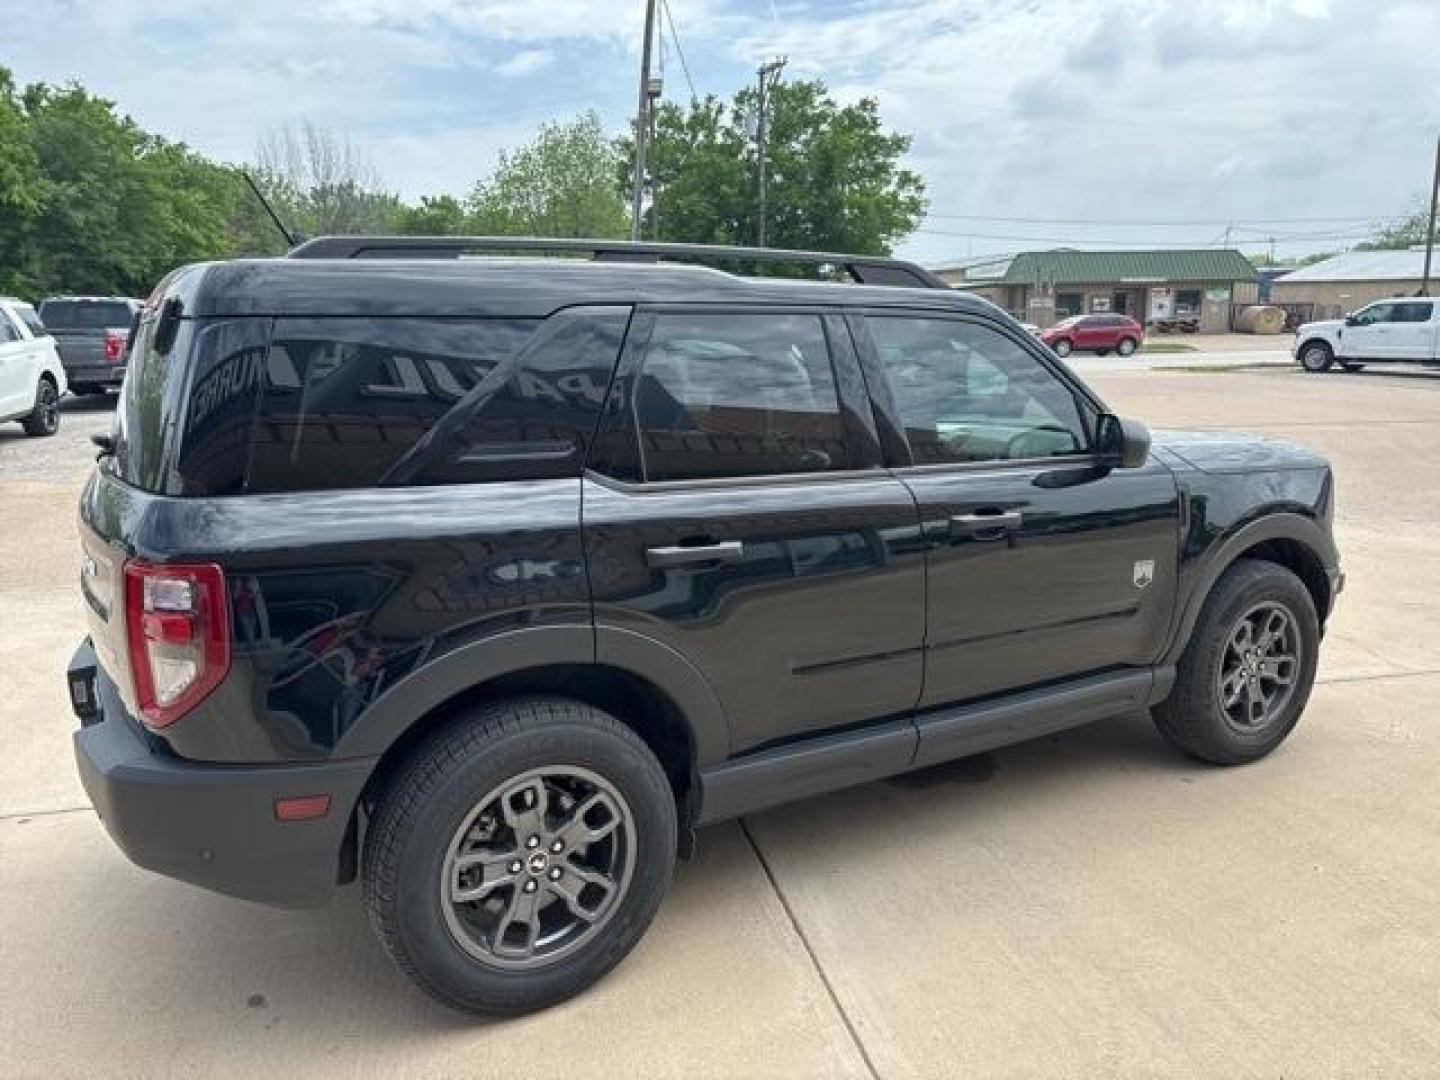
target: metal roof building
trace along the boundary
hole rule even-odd
[[[1411,250],[1355,251],[1344,253],[1288,273],[1274,281],[1271,288],[1272,299],[1277,304],[1307,308],[1306,316],[1313,318],[1337,317],[1378,299],[1414,294],[1420,290],[1424,259],[1424,249]],[[1435,272],[1440,272],[1440,259],[1436,260]]]

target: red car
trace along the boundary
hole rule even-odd
[[[1127,316],[1115,314],[1094,314],[1068,318],[1045,330],[1040,337],[1057,355],[1064,357],[1075,351],[1088,351],[1104,357],[1112,350],[1121,356],[1131,356],[1144,341],[1144,326]]]

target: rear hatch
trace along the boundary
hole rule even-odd
[[[132,306],[121,299],[48,299],[39,306],[40,319],[54,339],[65,367],[101,367],[123,363],[124,352],[107,357],[106,340],[109,334],[129,335],[133,317]]]

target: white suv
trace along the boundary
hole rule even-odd
[[[0,422],[19,420],[29,436],[46,436],[55,434],[60,422],[59,401],[67,388],[64,371],[53,340],[31,305],[15,298],[0,297]]]

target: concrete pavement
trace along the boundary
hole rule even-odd
[[[315,1076],[1103,1076],[1435,1076],[1440,1050],[1440,730],[1431,722],[1440,666],[1440,378],[1426,375],[1128,371],[1094,378],[1113,407],[1159,426],[1237,427],[1293,438],[1332,455],[1338,474],[1337,528],[1350,582],[1325,644],[1319,685],[1297,734],[1267,761],[1235,771],[1201,767],[1172,754],[1143,715],[1127,717],[898,780],[797,804],[702,833],[700,859],[684,867],[654,929],[627,963],[578,1001],[522,1021],[477,1025],[430,1004],[393,971],[371,939],[352,889],[326,912],[273,911],[201,892],[131,868],[108,841],[74,780],[61,669],[83,627],[75,586],[74,498],[90,464],[84,435],[109,423],[91,402],[72,405],[59,439],[31,441],[0,427],[0,686],[0,1001],[0,1077],[253,1075],[257,1069]]]

